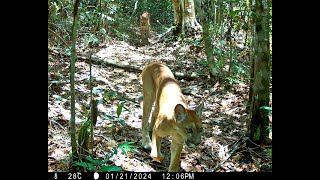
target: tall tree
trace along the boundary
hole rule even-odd
[[[195,7],[194,0],[172,0],[173,9],[174,13],[174,24],[176,27],[175,34],[184,33],[190,34],[194,34],[197,31],[202,30],[202,29],[201,25],[197,22],[195,15]]]
[[[210,30],[210,25],[209,14],[204,11],[205,10],[200,7],[202,6],[200,0],[195,0],[196,4],[196,8],[199,15],[199,17],[203,27],[202,36],[204,41],[205,47],[205,52],[208,64],[209,70],[211,76],[216,75],[218,72],[215,63],[212,45],[213,44],[211,38],[209,28]]]
[[[75,43],[76,45],[77,32],[78,16],[78,12],[79,0],[75,0],[74,5],[74,11],[73,22],[72,31],[71,42],[72,40],[71,47],[71,53],[70,72],[70,81],[71,101],[71,117],[70,121],[71,131],[71,135],[72,155],[72,160],[73,162],[77,160],[78,159],[77,146],[76,140],[75,121],[75,89],[74,80],[75,68],[76,50]]]
[[[255,29],[254,52],[254,63],[252,67],[253,69],[252,73],[253,77],[251,101],[250,109],[250,116],[249,129],[249,137],[253,142],[260,143],[265,142],[269,135],[268,127],[269,125],[269,120],[268,116],[269,112],[270,89],[269,91],[270,83],[270,52],[269,29],[269,8],[267,0],[255,0],[255,10],[256,14],[255,21]]]

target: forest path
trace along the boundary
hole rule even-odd
[[[202,142],[197,148],[191,149],[185,146],[181,156],[181,171],[190,172],[199,172],[208,171],[221,162],[224,162],[214,171],[257,171],[257,164],[267,160],[258,156],[252,157],[245,147],[243,138],[246,128],[245,123],[247,115],[245,109],[245,104],[249,88],[244,84],[240,84],[227,91],[219,85],[208,78],[189,81],[183,79],[179,81],[181,88],[192,93],[185,95],[191,108],[203,101],[205,105],[202,115],[204,131]],[[112,154],[117,145],[126,142],[136,142],[133,144],[140,147],[141,131],[141,110],[138,103],[130,101],[124,101],[121,114],[117,118],[117,109],[122,100],[111,96],[115,92],[123,98],[134,100],[141,95],[140,73],[132,72],[108,66],[92,65],[94,97],[102,102],[98,106],[99,113],[97,123],[94,129],[94,151],[100,160]],[[59,80],[65,81],[67,83],[49,83],[48,104],[48,171],[68,171],[68,165],[64,159],[68,159],[71,148],[71,143],[68,131],[70,115],[69,85],[69,59],[57,56],[49,53],[49,71],[48,75],[50,81]],[[173,72],[200,72],[203,67],[196,61],[192,60],[193,55],[191,46],[182,45],[178,42],[168,43],[159,43],[136,47],[122,41],[112,41],[100,49],[95,55],[102,59],[122,62],[142,68],[153,61],[161,61],[167,64]],[[119,166],[126,171],[166,171],[170,162],[170,138],[165,138],[162,145],[162,151],[166,157],[163,163],[151,162],[149,152],[137,147],[136,152],[127,152],[127,156],[120,149],[106,164]],[[76,65],[75,84],[76,94],[76,124],[77,128],[85,119],[84,115],[89,106],[90,99],[89,80],[89,64],[82,60],[77,60]],[[108,101],[104,98],[107,91],[110,96]]]

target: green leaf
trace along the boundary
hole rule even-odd
[[[100,160],[96,160],[91,157],[92,156],[88,156],[85,158],[95,165],[99,165],[101,161]]]
[[[92,170],[96,171],[96,167],[91,163],[81,162],[75,162],[74,165],[81,166],[85,168],[88,168]]]
[[[102,98],[98,98],[96,99],[98,104],[103,104],[104,102]]]
[[[137,152],[138,151],[134,150],[140,146],[130,145],[136,142],[125,142],[127,143],[120,144],[119,143],[118,148],[120,148],[123,153],[127,156],[127,152],[126,150],[137,153]]]
[[[111,97],[116,97],[116,92],[112,91],[105,91],[105,92],[104,96],[107,102]]]
[[[117,110],[117,117],[119,117],[122,111],[123,106],[124,102],[123,101],[119,103]]]
[[[126,150],[122,147],[120,147],[120,150],[127,156],[128,156]]]
[[[272,156],[272,149],[266,149],[265,152],[268,156]]]
[[[243,10],[235,10],[229,13],[230,18],[231,17],[233,17],[241,12]]]
[[[122,119],[120,119],[119,122],[123,127],[125,125],[125,121]]]
[[[110,171],[108,172],[116,171],[114,172],[120,171],[123,169],[117,166],[102,166],[100,170],[102,172]]]
[[[117,148],[114,148],[114,151],[112,155],[110,156],[116,155],[118,151]]]
[[[259,108],[262,110],[272,111],[272,107],[267,106],[263,106]]]
[[[266,129],[268,131],[272,131],[272,127],[271,126],[267,126]]]
[[[59,101],[62,101],[63,99],[61,96],[57,95],[53,95],[54,98]]]
[[[97,94],[103,92],[103,90],[101,89],[95,89],[91,92],[94,94]]]
[[[68,47],[65,51],[65,53],[69,56],[71,56],[71,46],[69,49]]]
[[[113,120],[115,118],[112,116],[108,115],[104,115],[104,118]]]

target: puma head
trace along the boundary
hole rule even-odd
[[[184,140],[188,147],[194,147],[200,144],[201,142],[201,136],[203,132],[203,130],[201,118],[202,112],[204,105],[202,102],[200,105],[193,110],[185,107],[181,104],[177,104],[175,107],[175,116],[178,128],[179,133],[184,137]]]

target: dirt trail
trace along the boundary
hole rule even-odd
[[[216,171],[257,171],[256,162],[261,164],[269,160],[259,157],[251,157],[249,151],[245,149],[242,137],[245,131],[245,119],[247,115],[245,111],[245,101],[247,97],[247,86],[243,84],[238,85],[228,92],[222,89],[219,84],[203,79],[193,81],[180,80],[181,89],[188,89],[198,95],[185,95],[191,108],[203,100],[205,104],[203,115],[204,133],[201,144],[196,149],[190,149],[184,146],[181,159],[181,171],[191,172],[199,172],[208,171],[213,168],[219,163],[226,160]],[[116,117],[119,100],[111,98],[108,102],[101,103],[97,106],[99,111],[98,120],[94,132],[95,153],[99,159],[103,159],[110,154],[119,143],[128,142],[137,142],[134,144],[140,146],[141,132],[141,110],[138,103],[125,101],[123,110],[118,119],[123,119],[125,124],[113,123],[108,117],[112,116]],[[67,132],[70,117],[69,83],[49,83],[48,114],[48,171],[68,171],[68,158],[71,148],[70,136]],[[146,46],[136,47],[123,42],[115,41],[99,51],[95,55],[106,60],[112,60],[137,66],[141,68],[152,61],[163,61],[174,71],[195,71],[201,67],[196,62],[186,58],[190,47],[184,47],[178,44],[157,44]],[[141,94],[140,74],[117,68],[93,65],[92,72],[94,79],[94,98],[102,99],[106,90],[116,92],[134,100]],[[165,138],[162,147],[162,153],[167,154],[164,163],[152,162],[148,152],[138,147],[136,153],[128,152],[127,157],[121,150],[111,158],[108,164],[119,166],[126,171],[166,171],[170,161],[170,138]],[[90,95],[89,86],[89,66],[86,62],[79,60],[76,63],[76,72],[75,76],[76,84],[76,121],[77,127],[86,118],[81,116],[89,106]],[[69,59],[64,59],[50,54],[49,59],[49,77],[51,81],[59,79],[68,82],[69,78]],[[236,144],[236,151],[232,152]]]

